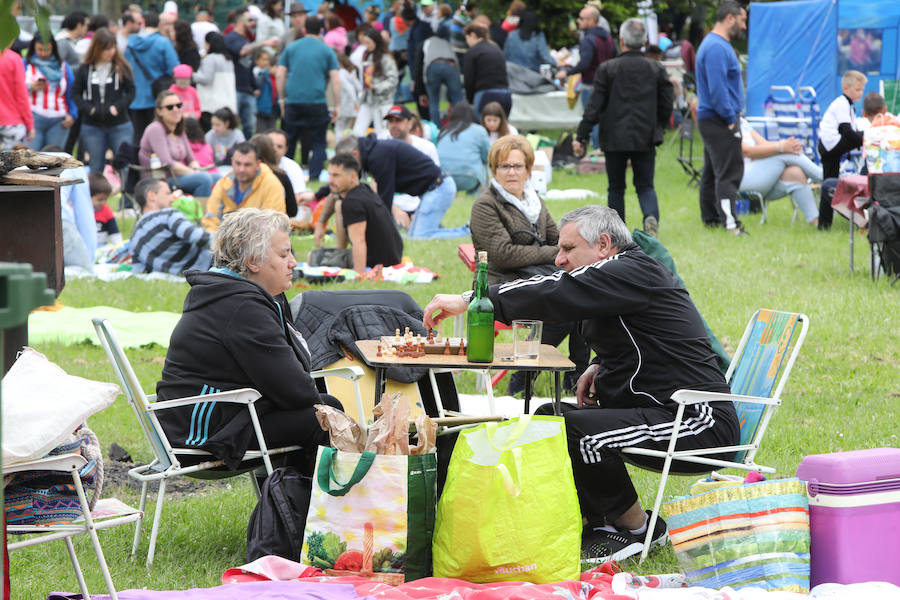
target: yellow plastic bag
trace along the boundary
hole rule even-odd
[[[536,583],[547,583],[580,578],[581,516],[567,449],[564,421],[561,417],[526,415],[520,418],[500,423],[487,423],[463,431],[456,442],[450,462],[446,483],[438,505],[433,546],[434,577],[461,578],[473,582],[524,581]]]

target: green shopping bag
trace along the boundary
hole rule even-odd
[[[539,584],[580,578],[581,515],[568,454],[563,417],[526,415],[503,423],[487,423],[462,431],[452,453],[445,486],[438,505],[433,546],[434,577],[462,578],[472,582],[525,581]]]
[[[326,447],[319,447],[311,497],[301,553],[301,562],[324,570],[327,575],[345,576],[354,575],[394,585],[429,576],[431,564],[430,555],[436,496],[436,456],[433,452],[419,455],[385,455],[366,452],[360,454],[340,451]]]

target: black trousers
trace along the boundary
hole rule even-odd
[[[605,153],[608,182],[608,205],[618,213],[623,222],[625,222],[625,197],[627,164],[630,158],[633,174],[633,183],[644,218],[652,216],[659,220],[659,213],[658,200],[654,185],[655,163],[656,152],[654,147],[646,151],[609,151]]]
[[[820,139],[818,143],[818,149],[823,169],[823,179],[838,178],[840,173],[840,165],[842,157],[849,152],[859,148],[855,141],[842,136],[840,140],[832,150],[826,150]],[[823,192],[820,197],[819,218],[819,228],[829,228],[833,221],[833,210],[831,206],[831,199],[830,195],[826,200],[826,196]]]
[[[140,142],[145,129],[155,120],[155,108],[151,107],[146,109],[132,109],[129,111],[134,130],[134,145],[139,148]]]
[[[616,522],[639,498],[628,474],[620,447],[635,446],[665,451],[670,437],[674,414],[668,407],[612,408],[587,407],[580,409],[568,403],[562,406],[573,473],[582,513],[589,525],[595,527]],[[688,433],[679,438],[675,449],[682,450],[734,445],[739,441],[739,428],[733,406],[729,403],[713,403],[708,406],[701,406],[696,416],[685,415],[682,430]],[[661,470],[664,459],[628,454],[628,461],[652,470]],[[672,473],[707,473],[711,467],[693,463],[673,461]],[[537,409],[536,414],[553,414],[553,404],[546,404]],[[715,457],[729,460],[734,453]]]
[[[729,229],[741,226],[741,222],[737,219],[735,203],[743,173],[743,161],[740,128],[733,130],[719,117],[697,120],[697,125],[704,142],[704,161],[699,190],[699,197],[701,217],[705,224],[711,226],[723,226]],[[723,206],[727,201],[728,214]]]

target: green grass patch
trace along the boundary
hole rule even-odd
[[[677,164],[677,138],[671,134],[658,152],[656,182],[660,203],[660,239],[670,250],[697,306],[728,349],[733,351],[751,314],[760,307],[807,313],[811,321],[809,335],[783,395],[784,404],[774,419],[757,461],[778,468],[778,476],[792,476],[804,455],[898,444],[900,384],[895,374],[900,366],[900,327],[896,318],[900,286],[891,287],[885,277],[873,283],[868,274],[868,247],[863,236],[858,236],[854,275],[848,273],[848,232],[841,218],[830,232],[820,233],[801,220],[791,223],[792,208],[786,198],[770,205],[768,223],[759,226],[757,214],[745,219],[749,236],[741,238],[702,226],[697,193]],[[243,563],[246,523],[254,504],[248,478],[235,478],[229,488],[216,487],[197,495],[166,502],[155,564],[149,571],[143,564],[149,536],[149,517],[136,561],[130,558],[131,527],[100,533],[117,588],[181,589],[217,585],[223,570]],[[188,286],[184,284],[127,280],[108,283],[86,280],[69,281],[59,300],[75,307],[110,305],[135,311],[180,310]],[[52,590],[78,590],[61,541],[11,554],[12,585],[17,597],[43,598]],[[441,275],[435,283],[402,287],[423,307],[436,292],[460,292],[471,287],[472,275],[455,254],[459,240],[405,240],[404,254]],[[123,398],[90,421],[105,447],[116,440],[138,460],[148,460],[151,455]],[[71,374],[111,381],[115,376],[98,346],[49,344],[37,347]],[[166,350],[150,346],[128,352],[146,391],[154,391]],[[606,175],[577,176],[556,169],[551,188],[587,188],[600,194],[594,202],[606,203]],[[643,574],[678,571],[678,565],[670,546],[653,554],[644,564],[626,563],[625,567]],[[86,539],[76,543],[92,592],[103,592],[103,583]],[[474,196],[462,196],[455,201],[443,222],[450,228],[467,222]],[[631,470],[645,507],[651,503],[659,479],[655,473]],[[639,228],[642,216],[632,188],[627,193],[627,223]],[[583,201],[548,201],[549,212],[557,219]],[[674,477],[668,487],[668,496],[683,494],[695,479]],[[300,259],[312,248],[312,236],[294,238],[294,249]],[[323,289],[382,288],[390,284],[362,282],[327,286]],[[474,376],[461,376],[460,390],[474,393]],[[109,488],[106,492],[136,503],[133,492]],[[550,395],[549,378],[538,379],[537,394]]]

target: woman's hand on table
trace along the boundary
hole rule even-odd
[[[437,327],[441,321],[448,317],[461,314],[467,310],[468,304],[461,295],[455,294],[438,294],[429,302],[424,311],[423,325],[428,329],[432,329]]]
[[[584,405],[597,405],[596,393],[594,384],[594,380],[599,370],[599,364],[590,364],[584,372],[579,378],[576,387],[576,396],[578,408],[583,408]]]

